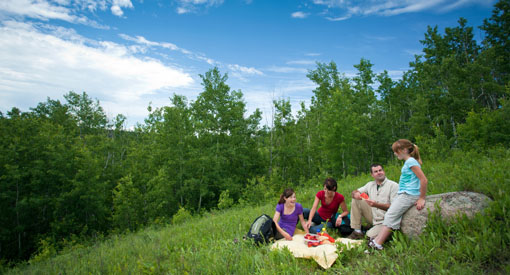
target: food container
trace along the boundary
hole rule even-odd
[[[309,233],[304,236],[304,240],[305,244],[318,244],[320,242],[319,237],[319,235],[315,234],[309,234]]]

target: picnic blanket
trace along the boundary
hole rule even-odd
[[[345,238],[339,238],[335,240],[335,244],[323,244],[316,247],[309,247],[305,244],[304,233],[305,232],[294,234],[292,241],[288,241],[284,239],[279,240],[274,242],[271,247],[272,250],[287,248],[292,253],[294,257],[299,258],[311,258],[315,260],[322,268],[327,269],[331,267],[338,257],[336,243],[343,243],[347,245],[347,247],[354,247],[359,245],[364,241],[360,240],[353,240]]]

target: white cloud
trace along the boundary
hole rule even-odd
[[[273,66],[266,69],[267,71],[279,73],[307,73],[308,71],[307,69],[303,68],[290,67],[282,66]]]
[[[65,20],[63,21],[73,22],[77,20],[77,17],[71,14],[71,10],[69,8],[57,5],[44,1],[20,0],[2,0],[0,3],[0,11],[5,12],[11,14],[25,16],[43,20],[54,19]]]
[[[335,14],[334,16],[329,15],[325,17],[331,21],[340,21],[348,19],[354,16],[367,15],[375,15],[390,16],[408,13],[419,12],[429,10],[444,12],[462,7],[468,5],[476,4],[481,5],[487,5],[487,2],[493,2],[493,0],[388,0],[384,1],[364,0],[313,0],[314,4],[327,7],[326,14]],[[336,15],[338,10],[340,10],[340,15]]]
[[[398,80],[402,79],[402,77],[404,73],[404,71],[402,70],[391,70],[387,71],[389,76],[390,76],[391,79],[395,81]]]
[[[124,39],[139,44],[139,46],[133,48],[142,52],[146,52],[148,47],[159,47],[168,49],[174,51],[180,52],[185,55],[189,58],[193,60],[203,61],[211,65],[221,64],[213,59],[207,57],[203,54],[198,53],[194,53],[188,50],[181,48],[176,45],[172,43],[166,42],[156,42],[148,40],[142,36],[138,36],[134,37],[124,34],[120,34],[119,36]]]
[[[166,42],[158,42],[150,41],[145,38],[141,36],[132,37],[125,34],[121,34],[120,37],[126,40],[131,41],[137,43],[142,46],[142,48],[135,47],[134,49],[144,52],[147,50],[143,47],[160,47],[165,48],[171,50],[180,52],[186,56],[190,59],[205,62],[211,66],[226,67],[230,72],[232,76],[240,79],[245,81],[247,76],[264,75],[261,71],[251,67],[242,66],[237,64],[224,64],[220,62],[208,57],[204,54],[200,53],[194,53],[188,50],[183,49],[172,43]]]
[[[364,35],[364,37],[370,40],[383,41],[388,41],[396,39],[396,37],[392,36],[380,36],[368,35]]]
[[[118,6],[115,5],[111,7],[112,14],[113,14],[120,17],[124,14],[123,13],[122,9]]]
[[[176,51],[180,51],[186,54],[189,53],[189,52],[180,48],[174,44],[173,43],[163,42],[156,42],[147,40],[146,38],[142,36],[138,36],[134,37],[124,34],[120,34],[119,36],[124,39],[128,41],[131,41],[140,44],[144,46],[153,47],[160,47],[165,48]]]
[[[176,10],[178,14],[192,13],[197,11],[203,8],[207,8],[215,6],[219,6],[223,4],[225,0],[175,0],[173,1],[177,3],[177,8]]]
[[[308,17],[308,14],[300,11],[298,11],[291,14],[292,19],[293,18],[298,18],[302,19]]]
[[[130,0],[113,0],[113,2],[111,8],[112,13],[117,16],[121,17],[123,14],[122,8],[133,8],[133,6]]]
[[[237,64],[227,64],[226,67],[228,68],[230,75],[237,78],[242,81],[248,81],[246,77],[251,76],[263,75],[264,74],[260,71],[252,67],[249,67],[241,66]]]
[[[314,60],[292,60],[294,61],[289,61],[285,64],[294,65],[315,65],[316,63],[316,61]]]
[[[326,17],[327,20],[332,21],[343,21],[348,19],[352,17],[351,15],[345,15],[347,16],[335,17]]]
[[[1,100],[0,109],[7,110],[14,106],[26,109],[46,100],[46,97],[57,98],[71,90],[77,92],[86,91],[92,98],[98,98],[103,102],[114,102],[113,107],[115,113],[121,113],[115,106],[130,106],[132,112],[140,113],[144,111],[147,106],[134,103],[141,98],[171,89],[190,86],[194,82],[191,76],[177,68],[167,66],[156,60],[138,58],[133,56],[130,49],[122,45],[107,41],[90,41],[78,35],[72,30],[61,28],[49,28],[50,33],[43,25],[34,25],[12,21],[7,21],[0,24],[0,95]]]
[[[191,12],[191,11],[187,9],[182,7],[178,7],[176,10],[178,14],[183,14]]]
[[[99,28],[107,28],[79,13],[86,9],[91,12],[95,12],[99,10],[105,11],[109,5],[112,13],[117,16],[122,16],[123,14],[122,8],[134,8],[130,0],[75,0],[71,1],[67,0],[2,0],[0,3],[0,14],[5,14],[17,16],[21,16],[33,18],[41,20],[61,20],[73,23],[88,25]]]
[[[240,72],[251,75],[262,75],[264,74],[260,71],[252,67],[246,67],[235,64],[229,64],[228,67],[231,71]]]
[[[300,106],[301,102],[305,102],[305,106],[308,107],[314,92],[311,92],[318,86],[307,78],[301,78],[297,79],[291,79],[283,80],[276,82],[271,90],[266,86],[257,87],[257,86],[246,87],[242,88],[243,96],[247,103],[247,110],[251,115],[257,108],[263,112],[263,116],[260,124],[272,126],[273,100],[277,100],[282,99],[290,101],[292,108],[292,113],[295,117],[301,108]]]
[[[422,50],[411,49],[408,49],[404,50],[405,55],[406,54],[414,57],[415,55],[419,55],[423,54]]]

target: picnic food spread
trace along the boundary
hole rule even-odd
[[[330,244],[335,242],[334,238],[333,238],[328,234],[324,232],[322,232],[318,234],[309,234],[309,233],[304,236],[305,244],[309,247],[315,247],[324,244]]]

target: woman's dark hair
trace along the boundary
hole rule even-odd
[[[289,188],[285,189],[281,195],[279,200],[278,203],[278,204],[282,204],[285,203],[285,199],[290,197],[291,196],[295,193],[293,189]]]
[[[337,181],[336,183],[335,179],[331,178],[326,178],[325,182],[324,180],[324,185],[328,190],[332,191],[336,191],[337,189]]]

